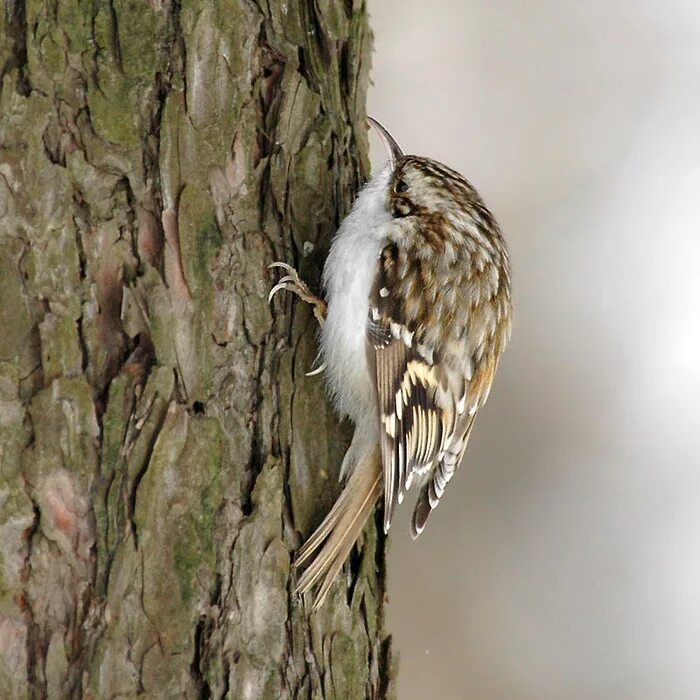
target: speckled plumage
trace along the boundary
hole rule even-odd
[[[319,319],[323,316],[321,348],[329,389],[338,410],[355,422],[355,435],[342,466],[342,477],[349,477],[339,501],[299,553],[299,564],[316,556],[298,583],[301,593],[321,582],[315,605],[319,606],[381,493],[385,493],[384,528],[388,532],[394,509],[412,486],[420,487],[412,524],[412,535],[417,538],[462,459],[478,409],[486,402],[500,356],[511,333],[511,303],[508,255],[499,228],[474,188],[458,173],[431,159],[403,155],[386,131],[378,126],[391,151],[392,161],[363,188],[349,216],[341,223],[322,274],[327,302],[315,298],[294,274],[275,286],[290,289],[317,306]]]
[[[432,509],[436,506],[464,453],[476,411],[485,403],[498,361],[510,334],[511,316],[510,281],[507,251],[496,222],[472,186],[460,174],[430,159],[409,156],[397,159],[388,203],[394,218],[381,258],[370,302],[370,318],[376,308],[374,325],[400,337],[375,351],[377,371],[376,375],[381,414],[385,496],[385,530],[389,528],[396,501],[402,501],[406,490],[416,482],[425,483],[414,512],[412,535],[420,534]],[[406,192],[397,191],[397,182],[406,183]],[[388,361],[390,354],[401,356],[399,360]]]

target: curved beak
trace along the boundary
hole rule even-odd
[[[370,126],[374,128],[380,137],[388,153],[391,162],[392,168],[396,166],[396,161],[404,155],[403,152],[395,140],[382,124],[368,115],[367,119]]]

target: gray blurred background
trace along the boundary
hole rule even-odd
[[[399,699],[462,698],[485,700],[696,700],[700,699],[700,189],[700,4],[697,0],[537,1],[369,0],[376,42],[369,112],[385,123],[406,151],[434,157],[460,170],[476,185],[508,235],[514,273],[515,328],[488,405],[478,421],[466,461],[422,538],[414,544],[408,534],[408,504],[391,532],[389,625],[400,653]]]

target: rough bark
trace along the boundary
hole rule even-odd
[[[335,494],[338,467],[347,438],[325,401],[322,379],[305,377],[317,351],[310,311],[280,295],[271,309],[265,299],[272,280],[266,266],[275,259],[293,262],[313,284],[331,236],[368,170],[364,118],[370,39],[364,0],[293,0],[269,4],[244,0],[110,0],[7,0],[0,23],[0,628],[0,697],[382,698],[391,694],[389,641],[383,630],[384,552],[373,523],[321,613],[310,616],[293,595],[292,553],[323,516]]]

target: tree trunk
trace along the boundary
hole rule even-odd
[[[383,698],[391,695],[390,642],[383,629],[384,543],[373,522],[321,612],[311,616],[293,594],[292,554],[326,512],[337,493],[338,466],[348,439],[326,403],[322,379],[304,377],[316,354],[315,322],[309,310],[281,294],[269,308],[270,261],[295,263],[313,287],[331,236],[368,171],[365,111],[370,39],[364,0],[257,2],[250,0],[110,0],[7,0],[1,22],[0,242],[0,698],[228,697],[233,698]]]

